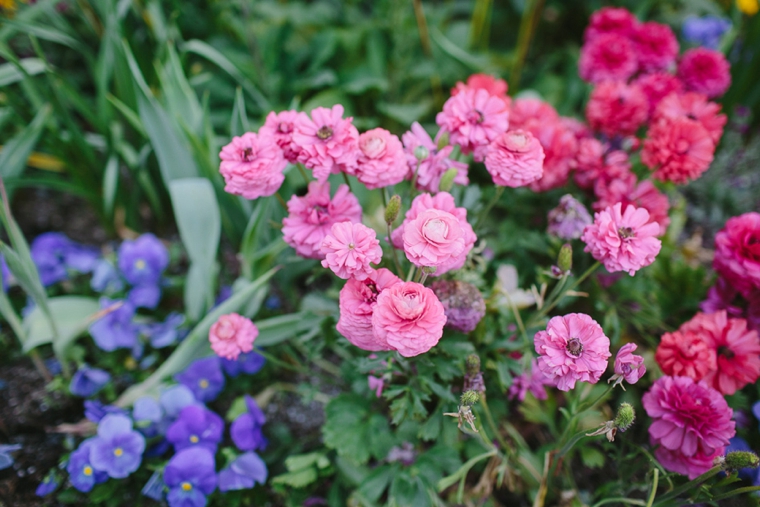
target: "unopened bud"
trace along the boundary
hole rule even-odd
[[[422,268],[423,273],[430,275],[434,274],[437,271],[437,267],[435,266],[426,266]]]
[[[635,417],[635,412],[632,406],[628,403],[622,403],[618,409],[616,417],[614,421],[615,427],[621,432],[625,432],[634,423]]]
[[[399,195],[395,195],[391,197],[391,198],[386,207],[384,217],[387,224],[390,225],[394,223],[398,216],[400,211],[401,199]]]
[[[726,455],[722,463],[724,469],[730,472],[739,470],[745,468],[757,468],[760,464],[760,458],[755,453],[747,451],[734,451],[726,454]]]
[[[479,401],[480,396],[478,392],[473,390],[471,390],[463,393],[461,397],[461,405],[464,406],[469,407],[473,405]]]
[[[454,180],[458,174],[459,170],[455,168],[449,168],[443,175],[439,183],[439,191],[445,192],[449,192],[453,186]]]
[[[476,354],[469,354],[466,359],[466,372],[470,375],[474,375],[480,372],[481,362],[479,356]]]
[[[561,248],[558,257],[557,263],[560,270],[564,273],[569,272],[572,268],[572,247],[569,243],[565,243]]]
[[[414,151],[414,155],[417,160],[421,162],[423,160],[427,159],[429,155],[429,150],[424,146],[420,145],[416,147]]]
[[[440,150],[444,148],[449,145],[449,133],[444,131],[439,135],[437,143],[437,149]]]

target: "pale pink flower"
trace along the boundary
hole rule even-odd
[[[715,145],[720,141],[727,119],[726,115],[720,114],[721,106],[714,102],[709,101],[704,94],[693,92],[672,93],[662,99],[654,113],[653,120],[666,119],[686,118],[697,121],[706,129]]]
[[[340,105],[336,105],[331,108],[318,107],[311,111],[311,118],[301,112],[295,120],[295,129],[293,133],[293,142],[299,150],[298,161],[313,170],[314,177],[320,182],[324,182],[331,173],[336,174],[342,172],[350,173],[354,172],[358,150],[359,133],[352,123],[352,118],[343,118],[344,108]]]
[[[716,234],[715,241],[716,250],[713,265],[714,269],[733,287],[748,299],[754,291],[760,290],[760,213],[754,212],[750,212],[730,218],[722,229]]]
[[[404,357],[413,357],[428,351],[437,344],[442,336],[446,318],[443,306],[434,294],[432,290],[414,282],[400,282],[381,292],[378,296],[376,305],[374,309],[372,322],[377,336],[387,342],[388,346],[397,351]]]
[[[721,52],[703,47],[688,49],[682,56],[678,66],[678,75],[687,90],[698,92],[712,98],[723,95],[729,87],[731,83],[730,65]]]
[[[444,266],[458,260],[462,255],[465,249],[464,233],[457,218],[449,212],[433,209],[429,209],[424,211],[415,219],[406,224],[403,235],[404,251],[408,259],[418,267],[433,267]]]
[[[638,65],[634,43],[627,37],[618,33],[606,33],[594,38],[586,42],[583,46],[578,64],[580,77],[585,81],[596,83],[607,81],[626,81],[637,71]]]
[[[650,179],[637,183],[635,177],[630,179],[618,178],[605,185],[595,185],[595,191],[599,200],[594,203],[594,210],[602,210],[617,203],[621,203],[623,212],[630,205],[640,208],[646,209],[649,214],[650,222],[657,222],[661,228],[657,236],[663,236],[667,231],[670,221],[668,213],[670,207],[668,197],[657,189]]]
[[[355,223],[361,222],[362,210],[356,197],[350,192],[348,185],[340,185],[334,197],[330,199],[330,183],[310,182],[306,196],[300,197],[293,195],[287,204],[289,216],[283,219],[283,226],[282,230],[285,242],[295,249],[297,254],[305,258],[324,259],[324,255],[321,251],[322,242],[334,224],[347,221]]]
[[[679,50],[678,41],[670,26],[654,22],[646,22],[638,25],[634,30],[632,39],[634,43],[640,71],[647,72],[665,70],[674,66]]]
[[[222,315],[211,327],[209,331],[209,338],[211,349],[220,357],[231,360],[236,360],[240,353],[246,353],[252,351],[254,342],[259,333],[259,331],[255,324],[248,319],[236,313]]]
[[[613,137],[618,134],[625,136],[634,134],[639,127],[647,120],[649,103],[643,92],[638,85],[619,82],[606,81],[596,85],[591,94],[586,109],[586,116],[591,128],[601,132],[609,137]]]
[[[384,385],[384,381],[382,378],[376,377],[372,375],[368,375],[368,383],[369,389],[374,391],[377,398],[381,398]]]
[[[632,36],[638,24],[638,20],[631,12],[624,8],[604,7],[592,13],[589,23],[584,32],[584,40],[588,41],[595,38],[603,34],[613,33],[628,37]]]
[[[409,173],[409,169],[403,147],[399,138],[384,129],[376,128],[361,134],[359,138],[359,153],[355,170],[352,174],[369,189],[375,189],[397,184],[404,180]]]
[[[467,83],[457,82],[455,87],[451,89],[451,96],[456,95],[462,91],[470,89],[484,89],[491,95],[500,98],[504,103],[505,109],[509,108],[511,100],[507,95],[508,84],[502,79],[497,79],[490,75],[482,74],[473,74],[467,78]]]
[[[449,157],[454,148],[451,144],[439,149],[425,130],[418,122],[414,122],[410,130],[403,134],[402,138],[408,166],[407,178],[413,180],[416,173],[416,188],[423,191],[434,193],[438,193],[441,177],[452,167],[458,171],[452,183],[460,185],[469,185],[468,164],[452,160]],[[417,157],[417,147],[424,147],[428,155],[420,161]]]
[[[540,125],[558,122],[560,117],[554,108],[549,104],[537,98],[526,97],[516,99],[510,112],[509,123],[509,130],[527,130],[534,134],[540,127]]]
[[[538,365],[541,371],[557,384],[558,390],[567,391],[574,388],[577,381],[596,383],[607,368],[607,360],[610,356],[610,342],[599,324],[587,314],[572,313],[564,316],[556,316],[549,320],[545,331],[539,331],[534,338],[535,350],[539,354]]]
[[[284,179],[283,172],[287,164],[282,151],[273,137],[249,132],[234,138],[229,144],[223,147],[219,155],[221,160],[220,171],[225,180],[225,191],[232,194],[241,196],[247,199],[255,199],[259,197],[272,195],[279,189]]]
[[[517,187],[525,186],[541,178],[543,174],[544,151],[540,143],[530,132],[519,130],[512,130],[503,134],[491,143],[488,149],[485,161],[486,168],[491,175],[495,184],[500,186]]]
[[[354,223],[347,221],[334,224],[322,243],[321,250],[325,257],[322,261],[322,266],[331,269],[339,278],[348,279],[353,277],[359,280],[365,280],[374,270],[369,263],[378,264],[382,258],[382,251],[374,230],[359,223]]]
[[[626,207],[625,212],[621,212],[621,202],[594,214],[594,223],[586,227],[581,239],[586,243],[585,251],[590,252],[595,259],[603,263],[606,269],[611,273],[619,271],[626,271],[632,276],[640,269],[652,263],[659,252],[661,247],[661,241],[655,237],[659,234],[660,226],[655,222],[650,222],[648,210],[630,205]]]
[[[633,343],[628,343],[619,349],[614,362],[614,374],[609,381],[615,380],[615,385],[621,384],[624,380],[630,384],[635,384],[646,372],[643,357],[632,353],[637,349],[637,345]]]
[[[377,301],[377,297],[382,291],[402,281],[388,269],[380,268],[372,273],[365,279],[360,281],[353,277],[348,280],[340,292],[339,301],[340,315],[336,328],[349,342],[361,349],[375,351],[392,349],[385,340],[380,338],[375,332],[372,322],[372,317]]]
[[[284,157],[288,162],[293,163],[297,162],[299,147],[293,143],[293,134],[295,127],[295,122],[299,115],[298,111],[288,110],[279,113],[271,112],[267,115],[264,125],[259,130],[259,135],[269,135],[273,137],[278,145],[283,151]]]

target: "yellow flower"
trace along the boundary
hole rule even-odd
[[[15,0],[0,0],[0,7],[4,10],[11,11],[15,10],[16,6],[15,4]]]
[[[737,6],[739,10],[748,15],[753,15],[757,13],[760,8],[760,5],[758,4],[758,0],[737,0]]]

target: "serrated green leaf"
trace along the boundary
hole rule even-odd
[[[272,478],[272,482],[276,484],[282,484],[297,488],[302,488],[316,481],[318,477],[316,469],[311,467],[295,472],[289,472]]]
[[[289,456],[285,461],[285,466],[289,472],[295,472],[315,465],[323,455],[323,454],[315,452],[307,454]]]
[[[367,428],[368,402],[363,398],[353,394],[342,394],[332,399],[325,408],[325,423],[322,429],[324,442],[329,447],[336,450],[338,454],[358,464],[366,463],[370,457],[369,438]]]
[[[374,502],[380,498],[390,483],[396,472],[391,466],[384,465],[374,469],[362,482],[359,492],[368,500]]]
[[[603,453],[597,449],[593,447],[589,446],[579,446],[582,461],[584,465],[590,468],[600,468],[604,465],[605,461],[605,457]]]

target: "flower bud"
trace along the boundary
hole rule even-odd
[[[414,153],[415,158],[420,162],[425,159],[428,158],[429,154],[429,150],[424,146],[420,145],[415,148]]]
[[[401,199],[399,195],[395,195],[391,197],[391,198],[386,207],[384,217],[387,224],[390,225],[394,223],[397,218],[400,211]]]
[[[480,357],[476,354],[469,354],[466,359],[466,368],[467,374],[473,375],[480,372],[481,364]]]
[[[569,272],[572,268],[572,247],[569,243],[565,243],[561,248],[558,257],[557,264],[560,270],[564,273]]]
[[[433,274],[437,271],[437,267],[435,266],[425,266],[422,268],[422,272],[428,275],[432,275]]]
[[[747,451],[735,451],[727,453],[722,463],[723,468],[728,471],[737,471],[744,468],[757,468],[760,464],[760,458],[755,453]]]
[[[628,403],[622,403],[618,409],[616,417],[614,421],[615,427],[621,432],[625,432],[634,423],[635,417],[635,412],[632,406]]]
[[[452,167],[445,172],[441,178],[439,185],[439,191],[445,192],[449,192],[453,186],[454,180],[458,174],[459,170]]]
[[[461,397],[461,405],[466,407],[470,407],[479,401],[480,396],[478,392],[473,390],[471,390],[463,393]]]
[[[437,144],[437,149],[440,150],[444,148],[449,145],[449,133],[447,132],[443,132],[438,139]]]

